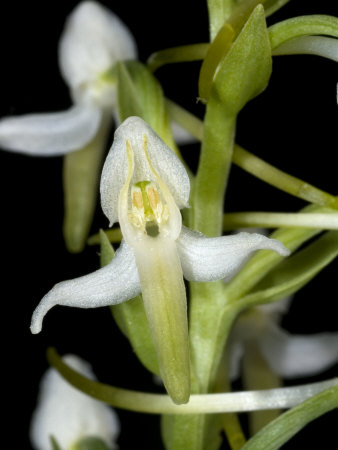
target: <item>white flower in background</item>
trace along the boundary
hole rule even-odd
[[[101,439],[110,449],[115,448],[115,442],[119,433],[120,427],[118,418],[113,409],[83,393],[68,384],[55,369],[49,368],[42,379],[38,401],[38,405],[33,415],[30,432],[32,445],[35,450],[52,450],[51,436],[55,439],[62,450],[71,450],[77,442],[85,438],[94,437]],[[89,364],[74,355],[66,355],[62,360],[73,369],[91,379],[96,379]]]
[[[285,42],[279,46],[273,49],[272,54],[275,55],[308,54],[317,55],[338,62],[338,39],[332,37],[322,36],[310,36],[302,36],[291,39]]]
[[[116,101],[116,92],[115,85],[105,80],[104,75],[117,61],[136,58],[137,54],[136,45],[132,35],[128,29],[116,15],[96,2],[86,1],[79,4],[70,15],[67,20],[59,45],[59,64],[61,72],[70,90],[74,105],[67,111],[55,113],[35,114],[24,116],[5,118],[0,121],[0,146],[5,149],[38,156],[48,156],[64,154],[81,148],[93,139],[99,128],[104,115],[108,113],[112,116]]]
[[[65,154],[82,148],[93,139],[107,116],[118,121],[118,116],[116,108],[116,84],[111,77],[105,75],[118,61],[133,60],[137,59],[137,47],[133,36],[125,24],[112,12],[95,1],[84,1],[79,4],[68,17],[59,44],[59,65],[62,76],[69,87],[73,101],[73,105],[68,111],[19,116],[3,118],[0,122],[0,147],[6,150],[37,156],[51,156]],[[193,142],[193,138],[178,125],[173,124],[175,134],[179,143]]]
[[[81,252],[85,245],[96,207],[100,171],[109,131],[114,122],[119,123],[117,103],[117,85],[114,69],[117,62],[125,60],[135,60],[137,56],[137,48],[132,34],[119,18],[100,4],[92,1],[86,1],[79,4],[68,17],[59,44],[59,66],[65,81],[69,87],[73,102],[73,106],[68,111],[3,118],[0,122],[0,148],[33,156],[46,156],[65,155],[63,173],[65,213],[64,217],[63,232],[67,249],[72,252]],[[177,125],[173,126],[176,142],[182,144],[192,141],[192,137]]]
[[[246,350],[246,343],[255,344],[273,372],[284,378],[290,378],[305,377],[318,374],[338,362],[338,332],[332,332],[320,333],[312,335],[293,335],[282,329],[279,324],[282,315],[288,311],[291,299],[288,298],[284,300],[256,307],[241,315],[235,325],[230,336],[229,348],[230,354],[230,379],[237,379],[240,375],[240,364]]]
[[[183,278],[193,281],[210,281],[233,277],[251,254],[258,249],[270,249],[287,256],[288,251],[280,242],[258,234],[240,233],[234,236],[210,238],[184,227],[179,209],[188,206],[190,187],[189,178],[182,164],[170,149],[143,120],[137,117],[129,117],[115,132],[114,142],[105,162],[101,179],[101,206],[111,225],[119,221],[124,239],[110,264],[89,275],[57,284],[42,300],[33,314],[31,329],[34,334],[40,332],[43,319],[48,310],[57,304],[87,308],[118,304],[134,297],[142,291],[143,299],[151,330],[158,354],[161,371],[161,375],[168,391],[173,383],[180,393],[174,397],[177,403],[187,401],[186,392],[189,392],[189,378],[180,377],[180,373],[189,374],[188,334],[186,296]],[[168,380],[168,373],[172,373],[174,380]]]

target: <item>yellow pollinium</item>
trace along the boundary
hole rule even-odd
[[[166,206],[162,202],[161,197],[154,183],[150,181],[140,181],[132,186],[131,191],[131,198],[132,210],[129,216],[131,222],[135,227],[143,229],[148,236],[155,237],[160,233],[159,228],[160,224],[168,220],[168,211]]]

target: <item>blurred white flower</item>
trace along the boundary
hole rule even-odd
[[[293,335],[282,329],[279,324],[281,318],[289,309],[291,298],[287,299],[253,308],[239,317],[231,334],[229,343],[230,359],[230,379],[237,379],[240,375],[240,364],[244,355],[246,342],[255,343],[260,352],[272,371],[283,378],[305,377],[318,374],[338,362],[338,332],[319,333],[312,335]]]
[[[51,437],[55,439],[62,450],[71,450],[75,444],[83,438],[94,437],[101,439],[110,449],[115,448],[115,442],[119,433],[120,427],[118,418],[113,409],[74,388],[64,380],[54,368],[49,368],[43,377],[41,383],[37,407],[33,414],[30,432],[32,445],[35,450],[52,450]],[[73,369],[91,379],[96,379],[89,364],[75,355],[67,355],[62,359]]]
[[[37,156],[48,156],[64,154],[82,148],[95,137],[105,114],[113,115],[113,111],[116,105],[116,85],[104,76],[107,71],[112,68],[117,61],[136,58],[137,54],[136,45],[133,37],[128,29],[116,15],[98,3],[91,1],[86,1],[80,3],[69,16],[60,40],[59,49],[59,64],[61,72],[70,90],[74,104],[69,110],[62,112],[30,115],[15,117],[5,118],[0,121],[0,146],[5,149]]]

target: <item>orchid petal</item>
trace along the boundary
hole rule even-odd
[[[86,1],[79,4],[69,16],[63,33],[60,41],[59,52],[59,63],[62,74],[71,89],[76,89],[82,84],[97,80],[98,77],[109,69],[116,61],[130,59],[135,59],[137,55],[136,44],[131,33],[124,23],[114,14],[110,11],[96,2],[90,1]]]
[[[0,121],[0,147],[8,150],[36,156],[48,156],[61,155],[82,148],[93,138],[99,127],[102,114],[100,110],[89,106],[83,106],[77,105],[64,112],[60,112],[47,114],[36,114],[5,118]]]
[[[307,376],[316,374],[327,369],[334,364],[338,362],[338,333],[321,333],[309,336],[301,335],[291,335],[270,322],[267,326],[267,332],[261,335],[259,342],[262,353],[268,362],[271,368],[279,375],[286,378]]]
[[[239,233],[235,235],[213,238],[207,237],[198,232],[190,230],[184,226],[177,242],[183,271],[185,278],[191,281],[213,281],[221,279],[229,280],[235,275],[255,250],[269,249],[278,253],[283,256],[287,256],[289,252],[279,240],[270,239],[262,235],[249,233]]]
[[[140,284],[133,251],[123,240],[111,263],[104,267],[88,275],[59,283],[54,286],[44,297],[34,311],[31,324],[31,330],[34,335],[41,331],[43,318],[46,314],[53,306],[58,305],[71,306],[83,308],[92,308],[111,305],[118,304],[133,298],[140,293]]]
[[[303,54],[311,54],[321,56],[332,60],[338,63],[338,39],[334,38],[327,37],[321,36],[302,36],[290,40],[281,45],[273,50],[273,55]]]
[[[190,183],[185,168],[169,147],[164,143],[148,124],[138,117],[128,117],[119,127],[115,132],[113,145],[110,150],[103,168],[101,179],[101,201],[102,209],[112,225],[118,220],[118,201],[119,195],[126,181],[128,172],[128,161],[126,149],[126,142],[129,141],[133,151],[135,160],[133,174],[130,183],[132,184],[137,181],[154,179],[154,175],[144,154],[143,147],[143,136],[146,136],[147,144],[147,149],[152,166],[171,194],[178,207],[182,208],[187,206],[190,190]]]
[[[120,426],[117,416],[113,409],[76,389],[66,382],[54,368],[48,369],[41,382],[40,393],[37,408],[34,413],[30,430],[32,444],[36,450],[45,450],[51,448],[50,437],[54,436],[62,449],[69,449],[82,438],[93,436],[99,437],[111,448],[118,435]],[[74,355],[66,355],[63,359],[69,366],[81,374],[93,380],[95,377],[89,364]]]

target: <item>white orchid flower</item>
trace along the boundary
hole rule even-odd
[[[63,170],[65,209],[63,232],[66,245],[70,252],[80,252],[85,245],[95,210],[98,190],[99,175],[109,132],[116,115],[116,81],[107,75],[117,62],[126,59],[135,59],[137,54],[134,38],[128,29],[117,16],[96,2],[86,1],[79,4],[69,16],[59,42],[59,66],[66,83],[69,87],[74,106],[66,111],[4,118],[0,122],[0,148],[33,156],[46,156],[65,155]]]
[[[293,335],[282,329],[279,325],[281,315],[289,311],[290,299],[285,300],[253,308],[239,318],[232,332],[229,345],[230,357],[230,379],[239,377],[241,360],[245,354],[246,343],[255,344],[258,349],[272,371],[283,378],[295,378],[316,375],[338,362],[338,332],[319,333],[312,335]]]
[[[53,450],[51,439],[53,437],[62,450],[69,450],[76,449],[76,444],[80,441],[87,438],[96,438],[105,443],[108,449],[116,448],[115,442],[119,433],[120,427],[118,418],[113,409],[85,394],[68,384],[54,368],[49,368],[42,379],[37,408],[33,414],[30,432],[32,445],[35,450]],[[91,379],[95,378],[90,365],[75,355],[66,355],[62,360],[78,372]]]
[[[185,403],[189,397],[189,355],[186,295],[183,277],[191,281],[211,281],[234,276],[250,255],[258,249],[270,249],[287,256],[288,251],[280,242],[258,234],[240,233],[234,236],[210,238],[184,227],[179,209],[188,206],[190,187],[189,178],[182,164],[170,149],[143,120],[137,117],[129,117],[115,132],[114,142],[105,162],[101,179],[101,202],[103,210],[112,225],[119,220],[124,239],[112,262],[103,268],[89,275],[58,284],[43,298],[33,314],[31,329],[34,334],[40,332],[45,313],[56,304],[88,308],[118,304],[134,297],[141,292],[154,341],[157,349],[162,378],[169,393],[176,403]]]
[[[80,149],[92,140],[100,128],[104,115],[108,113],[112,115],[116,104],[116,90],[114,85],[106,81],[104,75],[117,61],[136,58],[137,52],[133,36],[128,29],[116,15],[96,2],[86,1],[79,4],[70,15],[67,20],[59,45],[59,64],[61,72],[70,90],[74,105],[67,111],[55,113],[35,114],[24,116],[5,118],[0,121],[0,146],[5,149],[37,156],[49,156],[65,154],[71,151]]]

